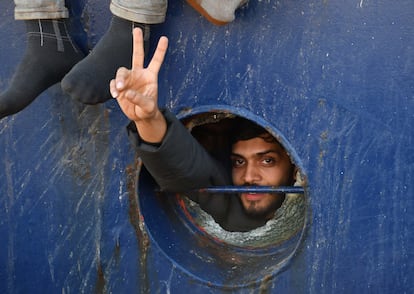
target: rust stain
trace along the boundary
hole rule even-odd
[[[97,279],[95,287],[95,293],[98,294],[105,293],[105,287],[106,283],[104,273],[102,266],[102,265],[99,261],[97,268]]]
[[[267,275],[269,276],[264,277],[260,284],[259,291],[260,294],[264,294],[271,293],[270,289],[270,285],[273,279],[271,275]]]
[[[137,184],[138,176],[142,166],[141,160],[136,156],[134,162],[126,167],[127,183],[128,194],[129,204],[129,220],[134,229],[138,243],[139,255],[139,259],[138,263],[140,267],[140,278],[139,276],[140,284],[140,293],[149,293],[149,283],[147,271],[147,262],[148,252],[150,245],[149,237],[145,229],[144,220],[140,210],[138,199],[139,195],[137,193]]]

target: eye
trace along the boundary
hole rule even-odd
[[[272,157],[266,157],[262,159],[262,164],[267,166],[274,165],[276,163],[276,159]]]
[[[233,158],[232,160],[232,164],[233,168],[236,168],[244,165],[245,161],[244,159],[238,158]]]

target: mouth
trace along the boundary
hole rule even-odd
[[[266,194],[252,193],[243,193],[242,196],[245,200],[250,201],[258,201],[262,199],[265,195]]]

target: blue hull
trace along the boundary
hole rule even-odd
[[[317,293],[412,293],[414,288],[414,77],[414,4],[412,0],[390,1],[253,1],[238,11],[236,21],[224,27],[216,27],[207,22],[183,1],[175,0],[169,3],[167,22],[152,29],[152,49],[159,35],[166,34],[170,40],[170,47],[160,74],[160,102],[181,117],[216,109],[233,112],[255,119],[277,131],[307,178],[308,223],[293,257],[281,267],[259,275],[254,283],[243,284],[243,275],[230,282],[215,274],[218,264],[187,263],[187,250],[203,250],[197,242],[187,240],[181,230],[164,221],[157,203],[147,205],[143,212],[139,193],[152,194],[144,182],[137,183],[140,167],[125,132],[127,121],[113,100],[97,106],[85,106],[64,95],[58,84],[47,90],[23,111],[0,122],[0,293],[185,293],[229,293]],[[24,24],[13,20],[13,2],[0,1],[0,90],[5,90],[25,48]],[[110,18],[108,4],[82,0],[73,11],[87,29],[78,31],[77,42],[86,50],[97,42],[107,28]],[[242,272],[249,281],[248,262]],[[257,264],[252,265],[252,275],[257,275]],[[173,253],[165,249],[172,246],[179,246]]]

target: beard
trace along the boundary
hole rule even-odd
[[[268,220],[272,218],[273,217],[275,212],[282,204],[285,198],[285,194],[274,194],[273,202],[272,200],[268,205],[262,206],[259,202],[255,201],[250,202],[248,206],[246,208],[243,204],[242,206],[246,214],[247,215],[252,218],[261,220],[264,219]]]

